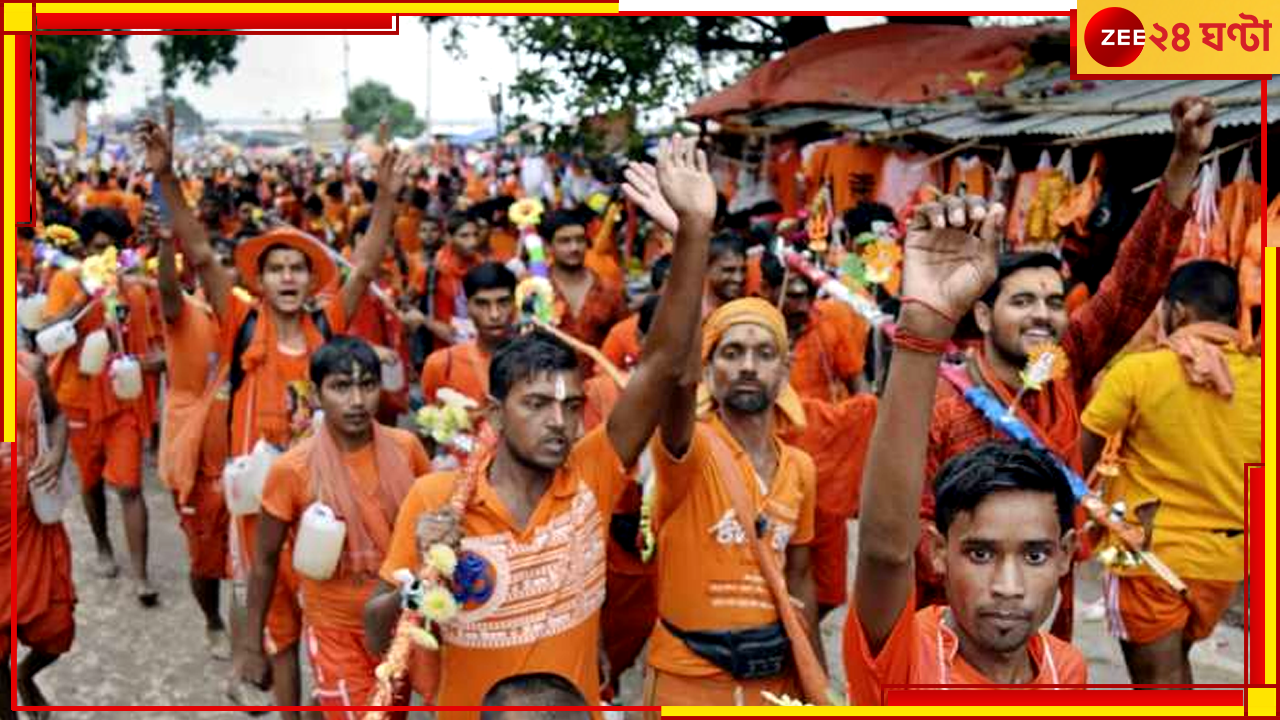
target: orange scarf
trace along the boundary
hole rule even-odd
[[[287,404],[288,390],[284,372],[281,366],[277,332],[268,307],[258,305],[258,319],[253,338],[240,359],[245,379],[236,399],[237,406],[244,407],[243,445],[236,446],[239,454],[248,453],[259,437],[277,445],[288,444],[290,432],[290,416]],[[303,311],[301,320],[308,354],[315,352],[325,342],[322,334],[312,321],[309,312]]]
[[[1181,327],[1170,336],[1162,340],[1161,345],[1171,350],[1178,355],[1188,382],[1195,386],[1207,388],[1228,399],[1234,395],[1234,383],[1222,346],[1240,346],[1239,330],[1223,324],[1212,322],[1196,322]]]
[[[330,507],[346,524],[346,537],[339,572],[344,575],[376,575],[390,546],[392,530],[399,507],[411,488],[415,478],[399,447],[384,427],[376,422],[373,427],[373,440],[377,473],[377,486],[373,496],[374,503],[360,503],[355,494],[364,492],[351,473],[326,424],[308,440],[314,492],[318,501]]]
[[[1017,415],[1033,431],[1043,444],[1078,473],[1082,473],[1083,461],[1079,442],[1081,427],[1075,395],[1070,378],[1048,382],[1042,391],[1025,393],[1016,409]],[[1007,406],[1011,404],[1015,396],[998,377],[980,348],[972,356],[981,381]]]

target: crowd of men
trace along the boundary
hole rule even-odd
[[[513,220],[509,186],[445,171],[386,146],[364,177],[337,167],[179,171],[169,126],[144,121],[136,132],[146,171],[41,177],[41,226],[21,231],[20,271],[30,296],[43,296],[42,326],[73,321],[77,343],[51,356],[22,352],[17,375],[14,484],[0,489],[5,544],[15,549],[16,584],[4,568],[7,690],[11,636],[28,649],[15,670],[22,705],[77,702],[42,695],[35,676],[74,646],[72,547],[60,522],[36,517],[36,500],[56,493],[68,449],[95,542],[95,571],[117,577],[106,490],[118,497],[133,592],[145,613],[164,593],[148,576],[148,510],[142,491],[145,447],[154,446],[160,479],[171,491],[190,553],[190,590],[204,614],[211,657],[231,680],[271,689],[279,706],[315,705],[326,718],[357,718],[380,690],[401,614],[424,604],[416,574],[442,545],[457,559],[431,631],[439,649],[415,648],[393,700],[440,706],[604,704],[616,697],[622,672],[643,663],[643,705],[755,705],[778,702],[881,704],[885,685],[910,683],[1068,685],[1088,682],[1086,658],[1071,644],[1074,566],[1104,544],[1078,510],[1082,477],[1144,531],[1143,549],[1175,573],[1181,589],[1142,563],[1107,567],[1107,615],[1135,683],[1192,683],[1188,650],[1211,633],[1243,578],[1244,464],[1260,461],[1261,366],[1250,338],[1238,337],[1236,273],[1209,260],[1174,267],[1198,165],[1212,141],[1214,108],[1206,99],[1182,98],[1171,109],[1174,143],[1163,179],[1120,245],[1114,265],[1091,298],[1068,312],[1061,259],[1050,253],[999,254],[1006,209],[975,196],[943,196],[903,218],[903,273],[892,324],[874,324],[766,247],[747,250],[756,235],[728,229],[703,149],[679,135],[659,143],[654,164],[631,162],[603,211],[558,188],[536,229],[546,248],[554,321],[533,322],[524,283],[540,259]],[[442,389],[467,399],[467,444],[415,433],[408,410],[443,400]],[[85,373],[86,338],[105,328],[112,355],[137,358],[146,387],[123,400],[113,371]],[[109,303],[86,280],[88,260],[114,247],[154,261],[154,273],[119,270]],[[827,612],[848,604],[841,651],[847,686],[830,688],[818,626]],[[231,474],[258,457],[270,458],[256,510],[232,513]],[[307,525],[318,507],[345,527],[329,574],[305,559],[322,554]],[[1049,343],[1062,359],[1051,380],[1027,389],[1028,358]],[[885,377],[863,362],[878,332],[891,352]],[[1135,348],[1130,340],[1154,314],[1159,342]],[[639,243],[617,241],[639,219],[654,227]],[[303,698],[299,653],[307,652],[313,696]],[[642,262],[648,283],[626,285],[630,260]],[[848,520],[858,517],[856,558],[848,558]]]

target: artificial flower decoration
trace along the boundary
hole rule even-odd
[[[421,610],[425,618],[434,622],[444,622],[453,618],[458,613],[458,605],[452,592],[442,586],[438,585],[428,589],[423,593]]]
[[[586,204],[591,210],[597,214],[602,214],[608,206],[609,202],[609,196],[601,192],[597,192],[590,195],[586,200]]]
[[[544,209],[543,203],[538,198],[525,198],[512,204],[508,212],[509,219],[515,226],[522,229],[535,227],[540,224]]]
[[[454,574],[457,566],[457,556],[453,549],[447,545],[440,543],[436,543],[431,546],[428,551],[428,559],[430,563],[440,574],[448,576]]]
[[[80,238],[78,232],[67,226],[59,224],[54,224],[46,226],[44,233],[45,239],[53,243],[56,248],[74,248],[80,245]]]
[[[879,285],[894,285],[900,276],[903,253],[901,247],[893,241],[881,239],[867,245],[862,252],[862,259],[865,266],[865,276],[868,283]]]
[[[86,258],[81,265],[81,283],[89,293],[96,294],[115,287],[118,270],[118,255],[115,247],[110,247],[99,254]]]
[[[523,320],[536,320],[547,325],[558,325],[555,308],[555,291],[548,278],[535,276],[524,279],[517,286],[515,296],[516,305],[520,311]]]
[[[1055,343],[1046,342],[1038,344],[1030,349],[1026,366],[1020,373],[1020,378],[1025,389],[1039,392],[1047,382],[1064,378],[1069,368],[1069,361],[1061,347]]]

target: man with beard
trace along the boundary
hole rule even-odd
[[[481,404],[487,400],[490,361],[498,347],[510,339],[514,331],[517,314],[514,298],[517,283],[515,275],[505,266],[496,262],[486,262],[470,270],[463,279],[463,287],[467,300],[468,317],[476,327],[476,340],[435,351],[428,357],[422,369],[421,378],[425,402],[435,403],[437,392],[442,388],[451,388]]]
[[[764,705],[762,691],[799,696],[801,692],[788,647],[806,641],[819,651],[817,606],[808,550],[814,534],[815,470],[809,455],[781,441],[783,427],[804,425],[804,410],[788,382],[788,342],[785,321],[776,308],[760,298],[743,298],[723,305],[704,321],[701,352],[703,388],[692,378],[674,388],[653,453],[658,480],[652,515],[657,547],[659,620],[650,638],[645,705]],[[809,634],[791,638],[776,598],[782,594],[797,601]],[[755,514],[744,528],[729,484],[738,484]],[[785,589],[770,586],[778,564],[785,573]]]
[[[974,385],[985,386],[1006,406],[1012,405],[1021,384],[1019,376],[1032,349],[1045,344],[1059,344],[1070,366],[1066,377],[1046,383],[1040,391],[1023,393],[1016,407],[1016,418],[1028,425],[1046,447],[1077,472],[1082,471],[1079,409],[1094,377],[1142,325],[1156,307],[1165,286],[1189,215],[1185,210],[1201,155],[1211,144],[1214,118],[1213,104],[1202,98],[1181,98],[1173,104],[1171,114],[1175,137],[1174,149],[1162,180],[1119,248],[1115,264],[1097,292],[1081,309],[1068,316],[1060,262],[1055,256],[1042,253],[1008,254],[999,259],[997,276],[972,308],[983,338],[981,346],[963,359],[965,373]],[[951,379],[938,379],[925,475],[933,478],[948,459],[985,441],[1003,436],[979,410],[972,406]],[[921,605],[945,601],[941,579],[930,571],[930,564],[920,561],[916,601]],[[1073,600],[1071,575],[1064,575],[1061,600],[1053,629],[1055,636],[1070,640]],[[933,518],[933,496],[927,489],[921,496],[922,518]],[[938,217],[957,209],[933,203],[926,209]],[[925,545],[920,546],[921,559],[928,555]]]
[[[679,215],[682,224],[670,278],[645,343],[642,360],[605,424],[581,438],[584,397],[578,359],[573,350],[549,335],[538,331],[513,339],[496,352],[490,367],[488,418],[498,437],[460,471],[432,474],[418,480],[400,509],[378,594],[365,606],[365,623],[371,649],[384,651],[402,601],[420,602],[411,585],[397,591],[396,571],[418,569],[425,549],[460,533],[460,566],[476,569],[488,591],[464,596],[461,613],[440,623],[441,645],[438,705],[476,706],[497,680],[524,673],[555,673],[571,680],[590,706],[597,704],[608,673],[601,646],[599,620],[605,589],[605,547],[610,515],[627,481],[627,475],[656,428],[670,388],[693,374],[689,356],[696,343],[699,300],[716,197],[705,156],[692,141],[678,137],[660,147],[657,173],[663,194]],[[449,506],[457,482],[467,492],[460,517]],[[476,717],[476,713],[440,712],[441,717]]]
[[[858,554],[851,607],[844,630],[843,651],[850,700],[857,705],[880,705],[886,686],[911,684],[976,685],[1054,685],[1086,683],[1088,669],[1079,650],[1039,629],[1052,610],[1059,579],[1069,573],[1076,534],[1072,527],[1073,495],[1067,479],[1050,454],[1008,442],[989,442],[949,459],[935,478],[937,521],[922,533],[916,498],[923,489],[930,416],[935,398],[931,386],[957,322],[996,276],[996,247],[1006,211],[973,198],[966,207],[948,196],[946,217],[927,206],[912,218],[905,245],[903,299],[887,383],[864,474]],[[921,537],[929,547],[928,561],[944,580],[950,605],[914,609],[914,551]],[[965,231],[981,222],[978,238]]]
[[[594,347],[600,346],[612,327],[626,317],[626,304],[623,289],[603,278],[584,263],[589,244],[584,223],[576,214],[565,211],[554,211],[544,220],[540,231],[549,244],[552,257],[551,282],[555,289],[560,330]]]

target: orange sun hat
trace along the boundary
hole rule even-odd
[[[312,275],[311,292],[316,292],[328,287],[336,281],[338,276],[338,267],[322,243],[311,235],[292,227],[282,227],[244,241],[235,248],[234,257],[243,285],[254,294],[261,294],[259,260],[263,253],[274,246],[284,246],[301,252],[308,258]]]

